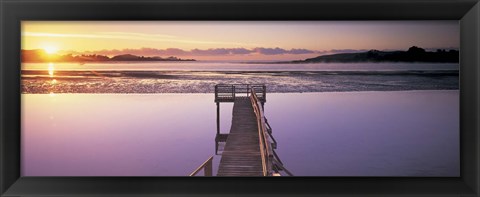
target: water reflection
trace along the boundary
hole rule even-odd
[[[215,128],[214,124],[215,112],[211,105],[211,96],[207,94],[191,94],[187,95],[173,94],[151,94],[147,95],[123,94],[22,94],[22,175],[27,176],[186,176],[208,157],[212,155],[213,148],[211,142],[215,134],[210,132]],[[179,129],[186,132],[177,132]]]
[[[217,133],[215,139],[215,155],[221,155],[225,146],[226,141],[228,137],[228,134],[225,134]]]
[[[212,142],[215,137],[215,105],[210,94],[22,94],[22,172],[22,176],[186,176],[213,154]],[[276,151],[288,169],[298,176],[459,176],[459,142],[458,138],[459,116],[459,90],[453,91],[415,91],[326,93],[268,94],[269,104],[265,106],[267,119],[273,128],[273,134],[278,143]],[[229,126],[231,111],[225,107],[221,110],[221,125]]]
[[[54,72],[55,68],[54,70],[54,64],[53,63],[49,63],[48,66],[48,73],[51,79],[52,78],[54,77]]]
[[[48,66],[48,74],[51,79],[52,77],[52,80],[50,80],[50,86],[51,84],[50,91],[50,96],[53,96],[54,95],[53,91],[54,87],[53,87],[56,83],[57,85],[57,81],[54,77],[55,70],[55,66],[54,63],[49,63]]]

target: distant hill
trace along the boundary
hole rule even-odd
[[[181,59],[173,56],[165,58],[159,57],[158,56],[152,57],[138,56],[130,54],[126,54],[114,56],[110,58],[110,57],[106,56],[93,54],[94,55],[80,55],[74,56],[70,54],[66,55],[48,54],[44,50],[40,49],[33,50],[21,50],[21,56],[22,62],[103,62],[126,61],[197,61],[193,59]]]
[[[344,53],[328,55],[324,55],[309,59],[292,61],[287,63],[315,63],[319,62],[330,63],[328,62],[335,63],[335,62],[342,63],[367,62],[421,62],[444,63],[455,63],[459,62],[459,50],[438,50],[434,52],[428,52],[421,48],[415,46],[411,46],[407,51],[387,51],[371,50],[366,52],[354,53]]]

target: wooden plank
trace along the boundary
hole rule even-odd
[[[240,98],[235,99],[233,110],[232,124],[231,129],[224,148],[218,171],[217,176],[262,176],[263,174],[259,143],[258,128],[255,115],[250,101],[248,97]]]

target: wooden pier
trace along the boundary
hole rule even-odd
[[[277,146],[277,142],[272,135],[272,130],[267,120],[264,115],[264,104],[266,101],[266,86],[262,84],[220,84],[215,86],[215,101],[217,105],[217,136],[216,141],[225,141],[225,145],[220,162],[217,176],[278,176],[280,171],[284,171],[289,175],[293,175],[287,170],[286,170],[274,150]],[[219,110],[221,102],[234,102],[231,128],[228,134],[220,134]],[[216,144],[216,153],[218,148]]]
[[[293,174],[286,169],[276,153],[277,142],[272,135],[272,129],[264,115],[264,104],[266,101],[266,85],[244,84],[220,84],[215,86],[215,101],[217,108],[217,132],[215,140],[215,155],[222,155],[221,156],[218,169],[217,176],[280,176],[282,171],[285,175],[293,176]],[[233,102],[232,123],[229,133],[220,133],[220,102]],[[194,176],[203,170],[205,176],[212,176],[212,156],[189,175]],[[222,153],[219,154],[219,143],[225,143]]]
[[[218,171],[217,176],[263,176],[262,159],[260,152],[258,129],[255,113],[254,113],[250,99],[246,98],[239,98],[234,101],[232,123],[231,129],[226,140],[226,144],[222,154]]]

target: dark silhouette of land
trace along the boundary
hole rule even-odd
[[[330,63],[328,62],[335,63],[335,62],[342,63],[367,62],[421,62],[444,63],[454,63],[459,62],[459,50],[438,50],[434,52],[428,52],[424,49],[416,46],[412,46],[406,51],[387,51],[371,50],[366,52],[354,53],[344,53],[328,55],[324,55],[313,58],[309,58],[304,60],[291,61],[287,63],[317,63],[319,62]],[[281,62],[286,63],[288,62]]]
[[[197,61],[193,59],[181,59],[173,56],[165,58],[160,57],[156,56],[152,57],[138,56],[130,54],[126,54],[110,57],[102,55],[92,54],[94,55],[77,55],[75,56],[71,54],[64,55],[52,54],[48,54],[45,50],[39,49],[33,50],[21,50],[21,56],[22,62],[39,62],[37,63],[46,62],[73,62],[77,63],[94,62],[105,62],[128,61]]]

